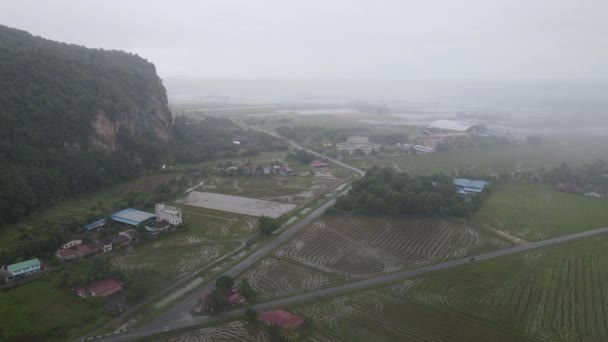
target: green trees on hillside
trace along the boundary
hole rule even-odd
[[[147,124],[151,112],[158,111],[169,116],[165,91],[152,64],[137,56],[123,52],[97,50],[45,40],[22,31],[0,26],[0,123],[0,224],[15,221],[54,199],[78,193],[93,191],[138,174],[142,168],[154,166],[159,162],[156,158],[160,143]],[[112,154],[93,144],[95,133],[92,124],[98,114],[103,112],[107,117],[133,121],[133,131],[119,133],[120,149]]]

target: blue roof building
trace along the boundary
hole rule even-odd
[[[453,180],[454,185],[458,186],[458,193],[464,194],[471,193],[479,193],[483,191],[485,187],[489,182],[481,180],[471,180],[462,178],[458,178]]]
[[[85,230],[88,231],[96,229],[98,229],[105,226],[106,224],[106,219],[104,218],[101,219],[96,221],[88,224],[84,226]]]
[[[142,211],[131,208],[127,208],[113,214],[109,217],[114,221],[124,223],[129,225],[136,226],[142,223],[146,222],[155,218],[155,214]]]

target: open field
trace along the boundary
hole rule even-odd
[[[178,199],[174,202],[186,205],[231,212],[254,216],[266,216],[276,218],[288,212],[296,207],[296,205],[249,198],[245,197],[235,196],[206,192],[192,191],[185,196]]]
[[[497,230],[507,231],[512,235],[520,239],[534,241],[600,227],[608,226],[608,200],[589,198],[578,195],[559,192],[552,190],[548,185],[524,183],[511,183],[509,184],[500,184],[492,188],[493,192],[475,215],[474,220],[477,225]]]
[[[74,293],[67,289],[58,289],[48,275],[43,278],[11,290],[7,292],[0,292],[0,340],[7,341],[49,341],[48,336],[57,336],[57,341],[69,335],[75,335],[82,333],[108,319],[109,315],[105,314],[100,301],[84,301]]]
[[[316,327],[339,336],[345,340],[389,341],[394,340],[417,341],[604,341],[608,333],[608,298],[602,285],[608,281],[608,274],[604,271],[608,265],[608,237],[595,237],[570,243],[434,273],[400,282],[387,287],[357,293],[300,307],[297,312],[313,319]]]
[[[259,296],[259,299],[267,299],[275,297],[281,297],[308,291],[316,290],[329,285],[334,282],[335,276],[326,274],[316,270],[283,260],[272,258],[265,258],[257,265],[245,273],[240,279],[246,279]]]
[[[314,177],[290,176],[286,177],[266,176],[259,176],[255,177],[215,177],[206,181],[200,188],[202,191],[267,200],[284,203],[299,204],[328,190],[340,181],[336,179],[326,179]]]
[[[257,221],[255,217],[222,211],[174,203],[178,207],[182,208],[184,223],[188,228],[185,230],[179,230],[172,234],[168,234],[164,236],[157,242],[163,246],[177,246],[197,243],[240,239],[256,233]]]
[[[300,234],[276,250],[274,256],[291,260],[321,271],[350,278],[375,276],[403,269],[422,266],[489,250],[508,247],[508,243],[471,226],[453,221],[430,219],[349,217],[336,216],[322,218],[314,222]]]
[[[357,160],[347,161],[354,166],[365,169],[375,165],[382,167],[397,167],[411,174],[429,174],[442,172],[449,175],[454,174],[470,173],[482,175],[490,175],[501,172],[535,170],[543,166],[548,167],[554,167],[565,161],[571,164],[578,164],[586,162],[592,162],[597,158],[608,159],[608,151],[605,147],[608,142],[607,138],[581,138],[579,139],[564,139],[556,141],[547,142],[541,145],[534,145],[524,144],[509,146],[500,146],[466,150],[452,151],[444,153],[435,153],[423,155],[409,155],[400,157]]]
[[[148,269],[161,272],[165,275],[169,275],[178,279],[183,278],[203,268],[223,255],[235,249],[240,244],[237,242],[230,242],[210,244],[195,244],[188,246],[171,246],[163,247],[161,240],[159,243],[140,247],[132,251],[128,251],[112,256],[112,264],[116,267],[127,272],[132,269]]]
[[[191,342],[259,342],[272,341],[271,337],[265,332],[243,321],[235,321],[224,324],[200,329],[157,338],[150,338],[144,340],[146,341]]]

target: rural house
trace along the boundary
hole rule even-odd
[[[301,327],[304,323],[304,319],[299,316],[283,310],[278,310],[270,311],[262,313],[262,320],[268,325],[275,325],[283,329],[290,328],[297,329]]]
[[[8,265],[6,269],[10,274],[9,279],[19,276],[24,276],[41,271],[41,263],[38,258],[34,258],[26,261],[20,262],[14,264]]]
[[[118,234],[126,237],[131,241],[132,240],[137,241],[141,238],[141,234],[134,229],[128,229],[128,230],[121,232]]]
[[[79,245],[82,244],[82,240],[78,239],[76,239],[64,243],[61,247],[64,249],[69,249],[71,248]]]
[[[55,252],[55,256],[59,259],[63,261],[70,261],[77,258],[79,256],[70,249],[59,249],[59,250]]]
[[[97,241],[98,249],[102,251],[104,253],[113,251],[112,250],[112,238],[108,237],[107,237],[100,239]]]
[[[130,240],[127,236],[121,235],[116,235],[118,236],[114,236],[111,241],[113,245],[122,246],[127,246],[130,244]]]
[[[108,279],[101,280],[80,288],[75,289],[75,291],[79,296],[83,298],[98,297],[106,297],[117,293],[123,290],[124,282],[110,278],[106,278]]]
[[[172,225],[177,226],[182,224],[182,209],[175,207],[166,205],[162,203],[158,203],[155,205],[156,221],[165,221]]]

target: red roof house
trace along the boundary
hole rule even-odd
[[[262,317],[263,321],[270,325],[273,324],[283,329],[291,327],[296,329],[301,327],[304,323],[304,319],[296,315],[286,311],[282,310],[275,310],[263,313],[262,312]]]
[[[122,291],[124,283],[121,281],[109,278],[103,280],[95,282],[87,286],[80,288],[74,290],[80,296],[84,298],[93,297],[106,297]]]
[[[78,257],[72,250],[68,249],[60,249],[55,253],[56,257],[62,260],[63,261],[68,261],[74,259]]]
[[[313,160],[309,165],[316,168],[327,167],[329,166],[329,164],[325,162],[318,160]]]
[[[76,253],[81,256],[86,256],[91,254],[95,252],[95,249],[92,248],[91,245],[87,244],[81,244],[76,247]]]

